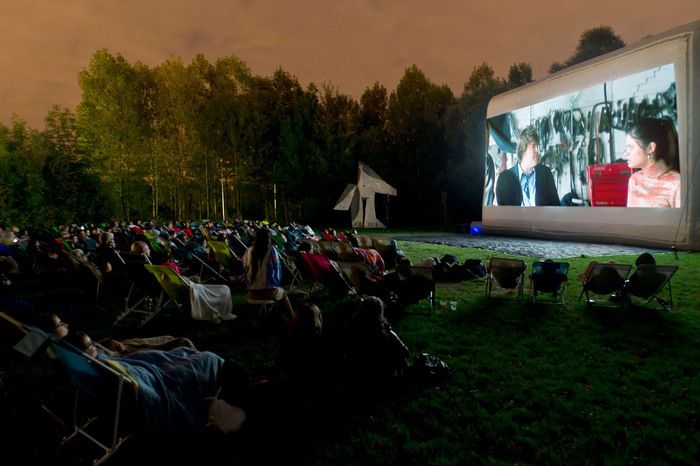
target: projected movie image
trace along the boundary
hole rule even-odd
[[[681,203],[681,183],[678,148],[676,90],[674,66],[667,64],[499,115],[488,120],[489,139],[486,163],[484,206],[524,206],[679,208]]]

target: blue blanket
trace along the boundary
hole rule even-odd
[[[124,367],[131,377],[137,381],[139,404],[142,411],[146,431],[152,433],[170,433],[200,431],[206,427],[208,403],[204,398],[215,396],[218,386],[218,373],[223,363],[223,359],[214,353],[198,351],[183,347],[168,351],[150,350],[136,352],[124,357],[110,358]]]

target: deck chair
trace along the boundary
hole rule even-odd
[[[564,293],[568,280],[568,272],[570,264],[567,262],[558,262],[547,260],[545,261],[537,261],[533,263],[530,278],[531,300],[534,304],[537,300],[538,293],[542,293],[551,295],[552,301],[564,305],[565,303]]]
[[[225,269],[229,269],[233,263],[237,259],[224,241],[211,240],[207,240],[207,243],[210,247],[214,253],[217,263]]]
[[[373,249],[377,250],[382,257],[384,262],[387,269],[392,269],[396,266],[397,258],[397,249],[395,241],[388,238],[375,237],[373,240]]]
[[[486,270],[485,295],[490,298],[494,291],[494,284],[501,290],[503,295],[514,289],[516,300],[522,299],[524,286],[524,273],[527,267],[524,261],[518,259],[496,258],[492,258],[487,261]]]
[[[144,268],[154,276],[167,296],[169,300],[163,303],[161,307],[165,307],[170,301],[179,309],[183,309],[189,302],[189,286],[187,282],[170,267],[162,265],[157,265],[145,264]]]
[[[282,234],[282,233],[276,230],[271,230],[271,239],[274,245],[278,248],[283,248],[285,247],[286,239]]]
[[[103,277],[102,273],[96,265],[88,261],[86,262],[82,262],[71,254],[67,253],[66,254],[72,265],[76,274],[76,288],[79,293],[87,295],[93,303],[99,302],[99,294],[103,281]]]
[[[150,247],[153,252],[160,254],[166,254],[168,251],[165,250],[163,246],[159,243],[157,239],[152,232],[148,231],[144,231],[143,233],[147,240]]]
[[[631,265],[615,263],[595,263],[590,267],[587,275],[583,277],[583,284],[581,293],[579,299],[585,295],[586,301],[588,306],[597,304],[600,305],[601,301],[596,301],[591,298],[591,294],[599,296],[607,296],[611,298],[618,295],[620,298],[617,303],[615,299],[610,300],[614,306],[625,301],[622,298],[625,281],[632,267]]]
[[[159,283],[155,276],[146,269],[145,265],[147,265],[143,256],[136,254],[128,254],[124,253],[120,255],[125,260],[125,267],[130,280],[131,284],[124,303],[124,310],[116,317],[115,324],[119,322],[127,316],[133,313],[143,315],[142,319],[139,326],[144,325],[161,312],[164,303],[165,293],[163,288]]]
[[[332,241],[331,245],[335,253],[337,260],[342,261],[362,261],[361,257],[358,257],[355,251],[350,243],[339,241]]]
[[[50,343],[58,359],[66,370],[76,388],[72,414],[72,432],[63,438],[61,447],[77,437],[83,437],[101,449],[103,455],[93,460],[93,464],[98,465],[105,462],[133,435],[125,429],[125,412],[134,407],[136,402],[137,384],[130,376],[97,359],[91,357],[71,344],[51,336]],[[110,403],[100,414],[85,410],[87,404],[81,401],[84,396],[90,399],[90,405]]]
[[[671,265],[659,265],[645,264],[638,267],[629,277],[624,285],[625,301],[626,304],[641,304],[645,305],[651,302],[656,301],[663,310],[670,310],[673,306],[671,279],[679,267]],[[661,296],[667,288],[667,297]]]
[[[338,259],[337,253],[334,246],[334,242],[325,240],[315,241],[315,245],[319,253],[320,253],[331,259]]]
[[[303,277],[294,260],[294,258],[289,255],[281,248],[275,246],[276,249],[284,270],[283,275],[286,281],[286,286],[289,292],[298,291],[296,288],[303,283]]]
[[[230,290],[227,285],[199,284],[192,282],[181,276],[171,268],[163,265],[153,265],[147,264],[143,267],[155,277],[165,293],[165,297],[160,308],[165,308],[171,303],[179,310],[189,309],[193,319],[215,321],[235,319],[235,315],[231,313],[232,307]]]
[[[408,305],[415,304],[427,298],[428,310],[429,315],[435,310],[436,288],[432,266],[427,266],[413,265],[403,269],[400,278],[398,294],[399,304],[403,307]]]
[[[312,282],[312,286],[309,292],[309,296],[316,294],[324,289],[335,295],[358,294],[357,290],[335,261],[331,260],[326,256],[322,254],[301,252],[300,256],[307,272]]]
[[[42,403],[40,408],[60,424],[71,428],[71,432],[63,438],[60,445],[64,445],[74,438],[82,436],[101,449],[103,453],[101,457],[94,459],[93,464],[101,464],[114,454],[120,446],[130,438],[131,434],[126,432],[122,414],[127,408],[128,403],[135,403],[136,385],[130,377],[85,354],[81,350],[51,334],[25,324],[0,311],[0,318],[12,324],[19,330],[23,337],[13,348],[29,358],[42,351],[52,359],[57,359],[68,372],[70,378],[76,389],[74,397],[71,420],[63,419]],[[110,405],[107,410],[102,410],[100,416],[93,412],[87,418],[83,412],[89,403],[82,402],[81,393],[95,403],[114,402],[114,406]]]
[[[342,272],[344,276],[351,285],[360,292],[365,293],[365,279],[369,275],[369,270],[365,263],[356,261],[339,260],[334,262]]]
[[[355,238],[357,243],[357,247],[363,248],[366,249],[370,249],[374,247],[374,243],[372,237],[367,235],[355,235]]]

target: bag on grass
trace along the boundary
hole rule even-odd
[[[483,278],[486,274],[486,268],[483,262],[479,259],[465,259],[465,260],[462,266],[464,278],[465,279]]]
[[[452,255],[446,254],[440,260],[434,268],[435,281],[448,282],[454,282],[461,281],[462,277],[461,278],[462,273],[459,261],[456,256]]]
[[[414,360],[410,367],[410,373],[416,382],[431,383],[441,383],[452,377],[452,370],[447,364],[437,357],[427,353],[420,353]]]

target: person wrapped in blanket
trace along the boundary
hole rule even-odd
[[[229,404],[218,396],[230,370],[223,358],[213,352],[196,350],[190,342],[191,347],[180,346],[167,350],[148,348],[145,343],[140,345],[138,350],[127,352],[132,345],[121,342],[121,346],[128,348],[125,354],[117,354],[92,341],[90,336],[82,332],[69,332],[68,325],[53,314],[54,332],[59,338],[63,338],[83,350],[86,355],[99,360],[128,376],[137,385],[137,398],[144,430],[147,434],[167,434],[201,432],[211,429],[225,433],[237,433],[245,420],[245,413],[241,408]],[[171,337],[163,339],[172,343]]]

